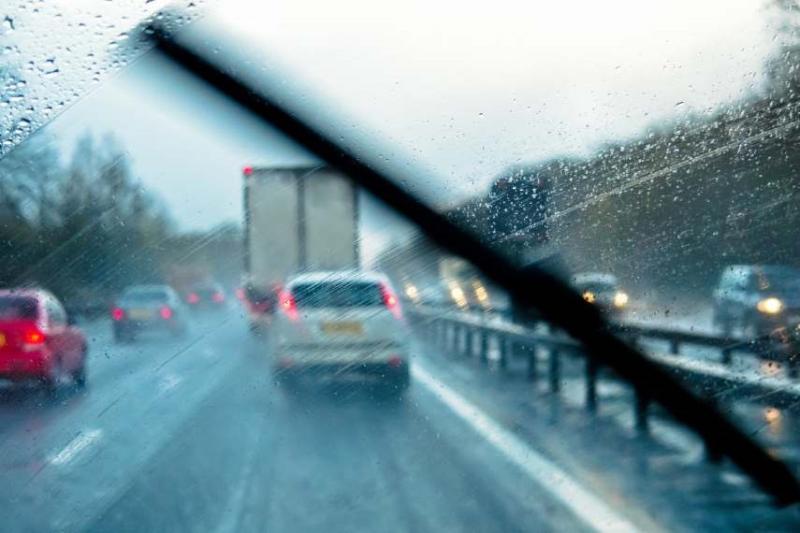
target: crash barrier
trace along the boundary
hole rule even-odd
[[[406,314],[417,332],[423,335],[443,353],[450,356],[475,358],[483,364],[493,361],[498,368],[505,371],[511,358],[526,360],[526,378],[531,381],[545,380],[550,394],[560,393],[563,375],[562,364],[564,356],[581,356],[585,384],[584,407],[593,415],[598,409],[597,383],[603,370],[594,359],[581,355],[581,345],[563,333],[551,329],[543,323],[520,326],[497,316],[472,314],[417,306],[407,310]],[[737,352],[755,356],[754,342],[705,334],[626,324],[610,324],[617,334],[629,342],[638,345],[647,341],[660,341],[668,343],[667,353],[652,353],[648,355],[687,384],[690,388],[705,395],[708,401],[717,402],[725,401],[735,393],[736,398],[775,403],[800,398],[800,385],[786,380],[758,375],[749,376],[728,370],[733,361],[732,355]],[[651,399],[646,391],[634,387],[632,400],[636,432],[643,435],[648,435]],[[718,362],[680,357],[683,348],[690,345],[716,349],[719,354]],[[540,376],[539,362],[544,357],[546,364],[546,375]],[[707,450],[709,459],[715,460],[719,455],[712,450]]]

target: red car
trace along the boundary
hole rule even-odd
[[[86,380],[87,341],[81,330],[69,323],[63,305],[52,295],[44,290],[0,290],[0,378],[15,381],[37,380],[50,389],[55,389],[64,377],[70,377],[77,386],[84,387]]]

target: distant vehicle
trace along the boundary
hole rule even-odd
[[[14,381],[37,380],[51,390],[55,389],[64,377],[69,377],[78,386],[83,387],[86,383],[86,364],[88,345],[85,337],[80,329],[72,325],[61,303],[46,290],[0,290],[0,378]]]
[[[586,301],[595,305],[609,317],[619,318],[629,305],[629,295],[621,287],[615,275],[604,273],[581,273],[575,275],[572,280],[573,285]]]
[[[374,379],[387,385],[390,391],[400,396],[409,385],[409,331],[402,315],[399,301],[387,278],[380,274],[357,272],[319,272],[300,275],[289,280],[279,297],[279,310],[276,314],[272,334],[275,373],[279,380],[291,382],[299,377],[346,377],[355,376]]]
[[[218,283],[210,282],[198,284],[190,288],[183,298],[185,302],[192,310],[211,309],[224,309],[226,306],[226,297],[224,289]]]
[[[306,271],[354,269],[359,267],[358,205],[357,190],[352,182],[336,171],[323,166],[307,167],[260,168],[248,167],[244,168],[245,254],[246,279],[245,292],[251,331],[259,331],[269,323],[282,282],[291,275]]]
[[[167,285],[141,285],[130,287],[124,291],[112,311],[114,341],[119,342],[133,341],[138,334],[143,331],[161,331],[168,332],[175,336],[181,336],[185,334],[188,327],[187,323],[186,310],[180,298],[174,289]]]
[[[729,335],[737,328],[746,336],[755,338],[783,332],[795,332],[800,324],[800,269],[781,265],[737,265],[727,267],[722,273],[717,287],[713,294],[713,321],[724,334]]]

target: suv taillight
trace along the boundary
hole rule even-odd
[[[22,343],[27,347],[36,347],[45,343],[46,337],[44,333],[37,327],[34,326],[24,330],[22,337]]]

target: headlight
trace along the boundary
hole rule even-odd
[[[582,295],[584,300],[590,303],[594,303],[596,299],[595,295],[593,292],[589,291],[585,291]]]
[[[625,292],[621,291],[617,291],[614,296],[613,301],[615,307],[621,308],[626,306],[629,300],[629,296]]]
[[[770,297],[760,300],[757,304],[757,308],[759,312],[766,314],[774,315],[779,313],[783,310],[784,304],[780,299],[774,297]]]

